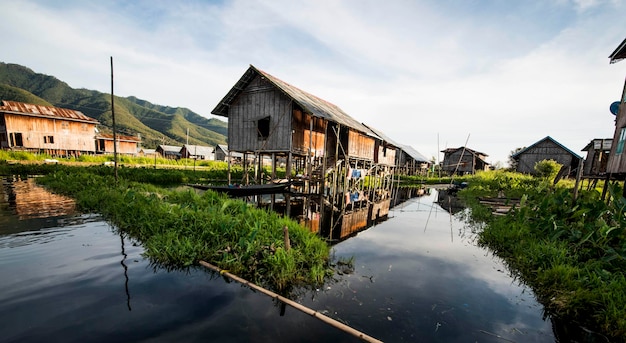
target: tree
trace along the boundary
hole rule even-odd
[[[518,160],[514,159],[513,156],[514,155],[523,150],[527,148],[525,147],[519,147],[512,151],[511,151],[509,156],[508,161],[509,168],[513,171],[517,170],[518,162]]]
[[[548,160],[544,160],[540,161],[535,164],[534,169],[538,176],[550,181],[554,179],[557,175],[562,166],[555,160],[550,159]]]

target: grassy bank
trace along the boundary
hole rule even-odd
[[[176,170],[158,170],[146,168],[120,168],[119,180],[116,184],[111,167],[74,167],[59,165],[44,165],[47,169],[37,181],[57,193],[64,194],[74,198],[82,211],[100,213],[120,230],[141,243],[145,249],[145,255],[154,262],[166,267],[183,268],[197,264],[199,260],[204,260],[256,283],[279,292],[297,285],[320,285],[331,272],[329,264],[329,246],[319,237],[294,221],[257,208],[242,201],[230,199],[220,194],[208,191],[200,194],[191,189],[175,190],[163,186],[174,186],[206,178],[207,174]],[[284,243],[283,227],[288,228],[292,248],[287,249]],[[39,165],[20,166],[12,165],[3,167],[22,169],[29,167],[39,171]]]
[[[100,166],[114,162],[113,155],[91,155],[85,154],[78,157],[52,157],[46,154],[37,154],[28,152],[0,150],[0,175],[5,175],[12,172],[21,172],[25,174],[29,171],[39,172],[38,174],[47,173],[54,168],[55,164],[70,166]],[[228,176],[228,163],[223,161],[184,159],[173,159],[119,155],[118,160],[118,166],[126,168],[163,169],[184,170],[189,176],[191,171],[207,175],[209,180],[225,182]],[[244,180],[244,169],[241,165],[231,164],[231,182],[241,184]],[[276,173],[278,178],[285,178],[285,168],[277,168]],[[271,167],[264,165],[263,170],[264,175],[271,175]],[[249,165],[248,170],[249,175],[254,175],[254,167]],[[9,169],[8,165],[15,165]]]
[[[479,243],[489,248],[506,261],[514,273],[532,288],[549,314],[610,337],[611,341],[626,341],[626,279],[622,273],[626,268],[626,219],[624,215],[626,199],[622,198],[619,186],[610,186],[611,201],[603,203],[597,190],[580,190],[577,199],[573,198],[572,183],[560,183],[555,186],[549,180],[499,171],[478,174],[468,180],[470,186],[458,194],[471,206],[473,219],[485,222],[484,230],[479,234]],[[478,203],[478,197],[494,197],[499,195],[522,200],[507,216],[493,216],[489,210]]]

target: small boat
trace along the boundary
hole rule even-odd
[[[290,183],[269,183],[271,184],[245,185],[215,185],[193,184],[187,184],[191,187],[202,190],[211,190],[219,192],[226,193],[230,196],[235,197],[265,194],[272,194],[289,192]]]

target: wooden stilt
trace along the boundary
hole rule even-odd
[[[228,171],[227,176],[228,180],[228,184],[230,185],[232,184],[231,179],[231,152],[229,148],[227,158],[228,162],[227,167]]]

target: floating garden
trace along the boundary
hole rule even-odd
[[[332,271],[329,261],[330,248],[324,240],[292,220],[211,191],[199,193],[194,190],[175,186],[207,177],[201,173],[188,173],[178,170],[157,170],[146,168],[121,168],[117,182],[110,167],[72,167],[57,165],[45,167],[44,176],[37,178],[38,182],[55,192],[67,195],[75,199],[80,209],[85,212],[99,213],[125,234],[141,243],[145,249],[145,255],[156,263],[171,268],[184,268],[197,265],[201,259],[255,283],[279,292],[300,285],[320,285]],[[289,235],[289,246],[285,246],[284,231],[286,227]]]
[[[626,199],[622,198],[620,186],[615,184],[608,186],[608,199],[601,199],[601,189],[580,189],[574,199],[573,182],[560,182],[555,185],[549,173],[543,177],[534,177],[502,171],[478,173],[469,179],[469,187],[458,193],[472,209],[472,219],[483,223],[478,242],[505,260],[516,275],[533,289],[549,315],[575,324],[606,337],[611,341],[626,341],[626,279],[623,273],[626,268]],[[506,216],[492,215],[492,211],[478,202],[481,197],[502,197],[519,200],[519,205],[514,206]]]

